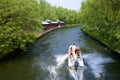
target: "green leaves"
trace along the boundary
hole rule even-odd
[[[104,43],[111,47],[111,48],[120,50],[120,45],[119,47],[120,41],[120,35],[119,30],[120,32],[120,28],[119,24],[120,25],[119,21],[120,15],[120,9],[119,5],[120,1],[118,0],[96,0],[98,1],[94,0],[86,0],[86,2],[83,2],[82,5],[80,13],[81,21],[85,22],[85,25],[88,27],[84,27],[84,29],[83,30],[89,33],[90,34],[91,34],[95,37],[100,40]],[[115,44],[113,43],[114,41],[115,43]],[[111,44],[112,43],[114,44]]]
[[[0,0],[0,34],[0,57],[4,56],[18,48],[25,50],[26,44],[34,42],[36,37],[38,37],[39,34],[43,32],[43,28],[40,21],[48,19],[52,20],[56,20],[58,19],[63,21],[67,23],[79,23],[80,19],[79,16],[79,12],[72,10],[64,9],[66,8],[52,6],[44,0],[40,0],[40,4],[39,5],[37,0]]]
[[[65,8],[60,7],[52,6],[44,0],[40,0],[39,8],[40,16],[41,16],[40,19],[43,20],[49,19],[54,21],[58,19],[65,22],[66,23],[71,23],[69,24],[74,23],[78,23],[79,20],[80,22],[79,14],[80,13],[74,10],[69,10]]]
[[[39,10],[38,4],[36,0],[30,0],[32,1],[26,0],[4,0],[0,1],[0,33],[1,31],[0,36],[0,57],[4,56],[18,48],[23,49],[27,48],[26,47],[26,44],[31,43],[33,43],[36,37],[35,34],[36,30],[37,32],[40,31],[42,29],[41,25],[39,21],[39,14],[38,10]]]

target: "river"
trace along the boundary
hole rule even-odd
[[[80,27],[73,27],[71,28],[62,28],[49,33],[43,36],[39,39],[36,42],[36,43],[29,47],[28,47],[27,51],[21,51],[22,54],[20,55],[4,61],[0,63],[0,80],[75,80],[74,77],[71,76],[69,71],[67,67],[67,53],[69,45],[73,44],[74,43],[79,45],[83,56],[85,65],[84,69],[82,73],[82,80],[120,80],[120,57],[113,54],[115,54],[106,49],[103,45],[86,35],[82,32]]]

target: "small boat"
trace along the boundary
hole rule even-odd
[[[79,46],[78,46],[74,44],[72,45],[70,45],[68,51],[68,67],[69,69],[73,69],[77,70],[83,68],[84,66],[83,58],[81,54],[81,50],[80,50]]]

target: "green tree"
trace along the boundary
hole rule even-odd
[[[38,0],[0,0],[0,33],[1,31],[0,38],[0,57],[4,56],[18,48],[21,49],[25,49],[26,45],[26,44],[34,42],[35,39],[37,35],[35,34],[38,33],[39,33],[43,31],[43,28],[41,24],[41,21],[48,19],[52,20],[56,20],[58,19],[64,21],[66,23],[78,23],[79,19],[78,16],[79,16],[78,12],[73,10],[69,10],[65,8],[60,7],[52,6],[44,0],[40,0],[40,3],[38,3]]]
[[[52,6],[44,0],[40,0],[39,8],[41,19],[42,20],[50,19],[51,20],[57,20],[58,19],[64,21],[66,23],[76,23],[77,22],[78,24],[79,18],[78,16],[80,15],[77,13],[80,13],[74,10],[69,10],[65,8],[60,7]]]
[[[35,5],[38,5],[37,1],[33,0],[29,1],[30,0],[1,0],[0,3],[0,32],[1,32],[0,37],[0,57],[1,57],[8,54],[8,53],[13,51],[18,48],[23,49],[25,48],[27,43],[29,43],[33,42],[35,38],[35,34],[34,33],[39,29],[41,30],[42,28],[39,23],[38,20],[39,22],[39,13],[37,11],[39,10],[38,6]]]
[[[117,31],[120,30],[119,22],[120,14],[120,1],[118,0],[98,0],[100,1],[94,0],[86,0],[86,1],[82,3],[82,8],[81,6],[80,14],[81,22],[85,22],[85,24],[83,30],[96,37],[107,45],[111,47],[109,48],[116,49],[120,50],[120,45],[119,47],[120,41],[120,33]],[[114,42],[116,43],[111,43]]]

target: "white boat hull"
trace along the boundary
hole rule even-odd
[[[70,69],[74,69],[75,67],[75,61],[79,62],[78,63],[78,69],[82,69],[80,68],[84,67],[84,64],[83,59],[81,54],[80,58],[77,58],[76,54],[74,53],[76,52],[73,52],[74,58],[70,58],[69,54],[70,56],[70,52],[68,49],[68,66]],[[70,50],[70,47],[72,47],[71,45],[69,48]]]

